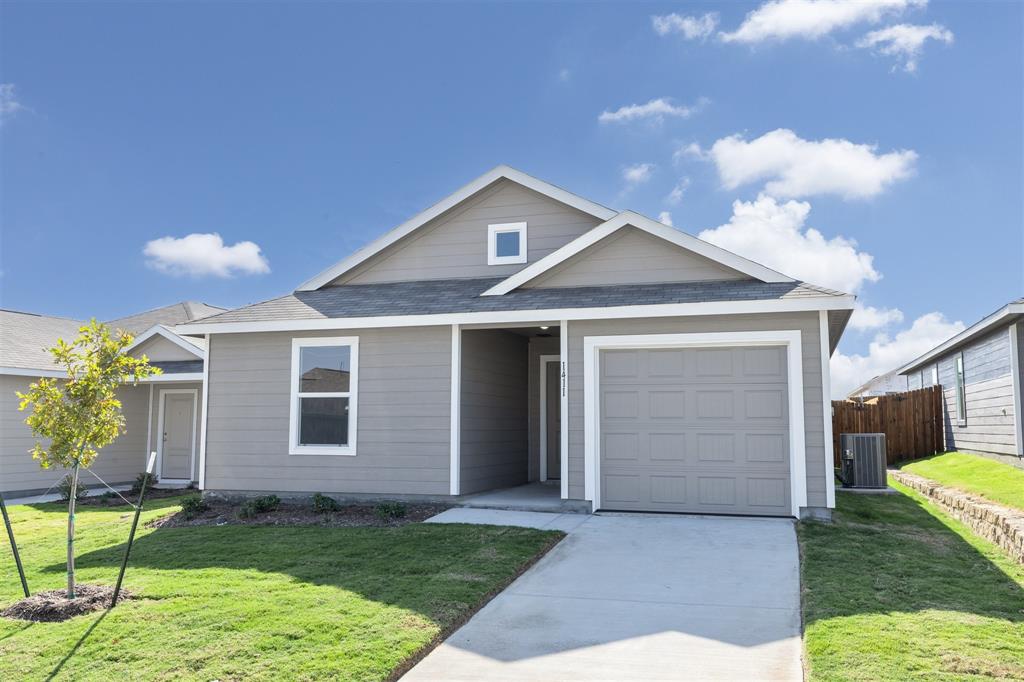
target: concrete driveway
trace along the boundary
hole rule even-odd
[[[435,519],[440,522],[483,522],[567,529],[569,536],[403,677],[409,681],[474,680],[734,680],[801,680],[798,550],[791,520],[643,515],[605,515],[585,516],[492,511],[451,509]]]

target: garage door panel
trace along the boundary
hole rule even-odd
[[[599,414],[601,461],[601,508],[676,512],[785,515],[790,514],[789,446],[787,368],[784,348],[755,347],[751,348],[671,349],[648,349],[601,351],[600,358]],[[614,356],[611,369],[605,366],[606,359]]]

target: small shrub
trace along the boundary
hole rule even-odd
[[[406,505],[400,502],[383,502],[376,505],[375,512],[379,518],[388,521],[405,517],[407,512]]]
[[[276,510],[280,504],[280,500],[278,496],[274,495],[268,495],[250,499],[243,503],[240,507],[238,513],[239,517],[245,519],[253,518],[261,514]]]
[[[67,474],[57,485],[56,488],[59,494],[62,502],[69,502],[72,494],[72,484],[73,478],[71,474]],[[75,494],[76,501],[84,499],[87,494],[87,487],[79,480]]]
[[[184,515],[188,518],[192,518],[201,512],[206,511],[209,507],[208,503],[203,499],[201,495],[196,494],[182,498],[181,505]]]
[[[133,482],[130,491],[134,495],[138,495],[141,491],[144,484],[147,490],[151,488],[154,482],[154,478],[152,474],[144,472],[138,474]]]
[[[341,510],[341,505],[334,499],[318,492],[313,495],[312,502],[313,510],[318,513],[327,513]]]

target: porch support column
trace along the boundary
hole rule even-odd
[[[560,444],[559,452],[560,456],[560,494],[562,499],[568,499],[569,495],[568,464],[569,435],[568,364],[568,321],[563,319],[560,323]]]
[[[459,324],[452,324],[451,329],[451,364],[450,411],[450,494],[457,497],[460,493],[460,468],[461,464],[460,451],[461,430],[460,425],[461,348],[461,332]]]

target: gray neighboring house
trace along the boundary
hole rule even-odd
[[[164,373],[118,391],[126,421],[126,432],[101,452],[92,470],[111,485],[129,482],[145,469],[148,451],[158,451],[157,478],[163,484],[186,485],[197,480],[199,416],[205,355],[204,339],[177,335],[172,327],[225,310],[200,303],[184,302],[108,322],[110,326],[136,335],[130,352],[135,356],[146,355]],[[28,413],[19,411],[16,391],[24,392],[38,377],[64,377],[65,373],[54,364],[48,350],[61,338],[71,341],[85,321],[6,310],[0,310],[0,489],[6,496],[27,495],[45,491],[68,472],[62,469],[43,470],[28,454],[35,441],[24,420]],[[101,484],[87,473],[82,480],[92,488]]]
[[[1020,419],[1024,360],[1024,298],[1009,303],[952,338],[896,370],[899,375],[906,376],[909,390],[936,385],[942,385],[945,399],[946,449],[982,454],[1019,466],[1024,455],[1024,420]]]
[[[317,491],[349,498],[454,499],[531,483],[561,504],[594,509],[783,516],[827,516],[834,505],[828,363],[851,313],[854,297],[801,282],[634,212],[618,212],[503,165],[485,174],[301,285],[293,293],[177,327],[178,333],[204,335],[208,351],[198,480],[205,491],[229,494],[273,493],[301,496]]]

